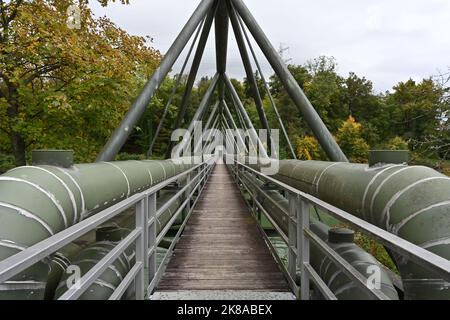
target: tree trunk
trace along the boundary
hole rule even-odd
[[[21,135],[15,132],[12,132],[10,136],[13,152],[15,159],[16,166],[25,166],[26,164],[26,149],[25,142]]]
[[[24,139],[20,133],[13,129],[13,126],[11,126],[10,133],[10,139],[14,157],[15,157],[16,166],[26,166],[26,145]],[[10,121],[13,123],[17,118],[19,114],[19,103],[18,92],[17,87],[8,83],[9,85],[9,97],[8,95],[9,104],[7,113]]]

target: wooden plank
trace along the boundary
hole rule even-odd
[[[235,184],[224,165],[217,165],[207,184],[187,225],[182,236],[176,246],[173,256],[159,285],[158,291],[171,290],[244,290],[288,292],[289,288],[285,279],[275,262],[268,249]]]

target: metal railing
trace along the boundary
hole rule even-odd
[[[74,300],[78,298],[129,248],[134,244],[135,248],[135,262],[109,299],[114,300],[120,300],[133,283],[135,284],[135,300],[141,300],[152,293],[161,278],[174,247],[182,232],[204,187],[216,160],[212,158],[188,170],[118,203],[67,229],[20,252],[0,262],[0,284],[8,280],[42,260],[52,255],[58,250],[135,206],[136,227],[93,267],[78,280],[77,284],[68,289],[59,299],[64,300]],[[163,259],[158,267],[156,263],[157,247],[181,214],[183,218],[183,222]],[[158,191],[181,179],[186,179],[186,184],[166,203],[157,210],[156,203]],[[160,216],[176,201],[181,198],[183,201],[164,228],[157,234],[156,224]],[[195,192],[199,193],[191,204]]]
[[[367,278],[356,269],[310,229],[310,206],[314,206],[342,222],[346,223],[385,246],[394,252],[421,266],[434,273],[446,281],[450,281],[450,261],[373,225],[321,200],[261,173],[254,169],[244,164],[234,160],[234,165],[230,166],[234,178],[239,185],[251,196],[252,203],[248,203],[256,217],[263,213],[288,247],[288,260],[287,267],[283,264],[273,245],[268,238],[266,240],[273,254],[278,261],[288,279],[289,284],[297,297],[303,300],[310,300],[310,282],[312,282],[326,299],[333,300],[337,299],[335,295],[316,271],[310,264],[310,246],[312,242],[352,281],[360,288],[374,298],[385,300],[389,299],[382,291],[369,285]],[[269,197],[266,197],[288,217],[289,229],[287,235],[257,199],[257,192],[253,191],[243,179],[245,172],[249,173],[285,193],[289,202],[289,207],[288,211]],[[296,282],[298,270],[300,274],[300,286]],[[265,192],[257,186],[252,186],[260,192]]]

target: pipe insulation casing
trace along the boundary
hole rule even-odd
[[[128,251],[119,256],[93,284],[80,296],[78,300],[107,300],[117,288],[129,271],[134,263],[135,259],[135,252],[131,246]],[[81,251],[72,264],[80,268],[80,275],[83,276],[112,250],[116,247],[116,242],[105,241],[94,243],[87,248]],[[67,283],[70,276],[66,273],[63,277],[56,291],[55,297],[58,298],[64,294],[72,283]]]
[[[194,165],[171,160],[163,161],[138,161],[108,162],[76,165],[70,168],[62,168],[50,166],[30,166],[15,168],[0,177],[0,260],[5,259],[67,228],[92,215],[150,187],[187,170]],[[21,273],[3,284],[0,291],[0,298],[10,295],[6,286],[13,284],[12,290],[22,283],[28,286],[31,280],[35,287],[38,283],[45,282],[49,271],[50,261],[46,259]],[[29,299],[42,299],[44,294],[44,288],[33,291]]]
[[[324,241],[357,270],[363,275],[369,278],[372,274],[372,267],[377,267],[380,271],[380,289],[391,299],[398,300],[398,295],[394,286],[387,273],[385,272],[380,264],[374,257],[352,242],[331,243],[327,237],[331,228],[313,218],[310,224],[310,229]],[[330,259],[313,243],[311,243],[310,252],[311,265],[325,282],[330,289],[336,296],[339,300],[366,300],[373,298],[356,285],[349,277],[345,275],[337,265]],[[244,177],[253,187],[252,192],[256,192],[258,200],[271,217],[278,225],[287,237],[289,228],[289,223],[287,214],[289,206],[288,200],[277,191],[273,190],[268,190],[263,193],[258,191],[265,185],[262,181],[245,172]],[[313,212],[310,217],[314,217]]]
[[[80,271],[80,276],[83,276],[108,253],[114,248],[116,244],[126,237],[132,229],[136,228],[134,216],[135,210],[130,210],[131,217],[125,225],[117,226],[111,226],[97,229],[97,242],[80,252],[69,265],[74,266],[78,266]],[[130,246],[126,254],[113,263],[113,265],[98,278],[98,280],[87,289],[80,298],[82,300],[107,300],[130,270],[135,261],[134,258],[134,247]],[[167,210],[163,212],[157,221],[157,231],[158,235],[167,224],[176,212],[180,205],[181,200],[177,199]],[[58,287],[56,297],[60,297],[68,290],[67,278],[71,275],[66,273],[66,268],[60,274],[60,278],[57,283]],[[175,195],[177,191],[168,191],[162,190],[160,195],[157,200],[157,210]],[[124,265],[123,261],[130,261]],[[179,218],[175,223],[179,222]]]
[[[279,162],[279,171],[274,178],[333,205],[434,253],[446,259],[450,259],[450,178],[430,168],[421,166],[409,166],[400,164],[369,167],[368,165],[334,162],[288,160]],[[400,257],[396,254],[391,254],[402,276],[406,299],[450,299],[450,284],[431,272],[404,258]]]

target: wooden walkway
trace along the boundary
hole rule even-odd
[[[290,291],[286,281],[265,243],[239,191],[225,165],[216,165],[183,234],[175,248],[174,254],[156,291],[216,290],[236,290],[266,292],[286,292]]]

